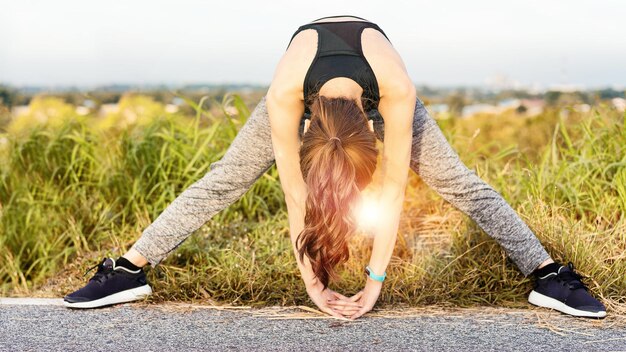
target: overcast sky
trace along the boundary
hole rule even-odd
[[[347,14],[359,16],[378,24],[386,33],[403,59],[414,83],[434,85],[482,85],[499,76],[526,85],[578,84],[588,86],[626,86],[626,0],[466,0],[408,1],[333,0],[307,1],[286,0],[190,1],[132,0],[114,1],[57,0],[53,1],[0,0],[0,82],[15,85],[91,85],[121,83],[137,84],[231,83],[270,84],[275,67],[297,27],[320,17]]]

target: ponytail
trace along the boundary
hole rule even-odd
[[[334,268],[349,259],[348,241],[355,232],[356,226],[353,209],[360,196],[360,192],[370,181],[376,166],[377,149],[375,135],[368,129],[366,116],[354,100],[343,98],[327,98],[319,96],[312,104],[310,129],[303,137],[303,143],[300,151],[301,169],[308,190],[304,228],[297,238],[296,243],[300,260],[306,255],[310,260],[314,274],[326,288],[330,282],[338,278]]]

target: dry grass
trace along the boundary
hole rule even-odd
[[[497,307],[477,307],[463,308],[447,305],[431,305],[419,307],[413,307],[406,305],[398,305],[391,307],[376,307],[361,318],[354,320],[337,318],[307,306],[269,306],[258,308],[254,308],[250,306],[236,306],[203,302],[191,303],[167,303],[155,305],[145,303],[135,305],[141,307],[158,309],[170,312],[189,312],[199,310],[207,310],[230,311],[270,320],[327,320],[339,325],[363,323],[365,319],[379,318],[388,319],[432,318],[442,318],[437,324],[454,324],[456,319],[471,320],[477,323],[482,323],[508,325],[531,325],[548,330],[560,336],[573,334],[593,337],[593,329],[621,328],[626,327],[626,315],[612,314],[603,319],[597,319],[575,318],[558,312],[530,306],[526,309]],[[601,341],[591,340],[586,343],[599,342]]]
[[[76,118],[68,106],[50,103],[61,112],[54,114],[55,124],[33,125],[23,122],[10,129],[9,143],[0,149],[0,290],[3,295],[62,295],[84,284],[83,271],[105,255],[119,255],[129,248],[141,233],[181,191],[208,171],[210,163],[219,159],[251,111],[237,94],[212,104],[211,111],[233,106],[239,111],[235,116],[212,114],[195,102],[196,116],[169,115],[156,103],[128,96],[124,106],[138,116],[131,124],[118,114],[100,121]],[[496,188],[530,226],[555,259],[574,262],[595,295],[603,299],[611,314],[626,314],[626,218],[626,132],[623,115],[604,107],[597,107],[587,114],[570,113],[565,119],[552,110],[530,120],[508,115],[498,117],[440,121],[441,127],[465,163]],[[252,307],[310,305],[291,252],[284,201],[275,167],[271,169],[240,200],[219,214],[187,240],[163,264],[148,273],[156,293],[148,302],[208,300]],[[475,224],[427,188],[415,174],[411,176],[397,243],[388,272],[388,278],[379,299],[381,306],[425,306],[430,305],[527,307],[526,298],[533,281],[523,277],[501,248]],[[362,269],[369,257],[370,238],[357,235],[352,244],[350,261],[341,268],[342,282],[331,286],[346,295],[360,291],[365,279]],[[50,106],[40,99],[34,115],[49,113]]]

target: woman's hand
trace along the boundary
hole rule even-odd
[[[350,301],[358,304],[361,308],[350,314],[349,318],[354,320],[355,319],[370,311],[374,306],[379,296],[382,286],[382,282],[376,281],[368,277],[366,284],[364,289],[360,291],[356,294],[348,299]],[[333,306],[341,304],[342,303],[332,303]]]
[[[317,306],[322,311],[338,318],[346,319],[345,315],[353,313],[360,309],[359,304],[349,299],[349,298],[334,291],[329,288],[323,289],[321,282],[317,281],[316,283],[307,287],[307,292],[311,299]]]

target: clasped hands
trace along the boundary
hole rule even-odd
[[[312,300],[320,310],[333,316],[344,319],[348,318],[353,320],[370,311],[374,306],[379,296],[382,287],[382,283],[368,278],[365,287],[360,291],[351,297],[347,297],[339,293],[334,291],[329,288],[323,289],[323,285],[318,281],[314,284],[307,287],[307,292]]]

